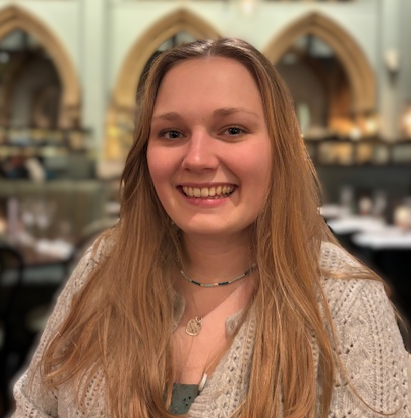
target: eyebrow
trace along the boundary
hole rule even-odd
[[[238,107],[234,108],[226,108],[216,109],[213,113],[214,116],[228,116],[232,114],[239,113],[241,112],[249,114],[255,117],[258,117],[257,113],[254,112],[244,108]]]
[[[222,117],[231,115],[237,113],[243,112],[251,115],[255,117],[259,117],[256,113],[251,111],[244,108],[238,107],[233,108],[224,108],[216,109],[213,113],[213,117]],[[171,121],[184,119],[179,113],[173,112],[167,112],[162,114],[156,115],[152,117],[152,121],[162,120],[166,120]]]
[[[178,119],[182,119],[181,115],[175,112],[169,112],[157,115],[156,115],[152,117],[152,121],[161,120],[163,119],[166,120],[172,121]]]

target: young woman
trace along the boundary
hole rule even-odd
[[[158,418],[186,414],[190,417],[301,418],[411,416],[407,355],[397,326],[396,317],[380,279],[338,246],[318,212],[319,202],[316,177],[299,130],[291,100],[273,65],[249,44],[232,38],[213,41],[199,41],[162,53],[151,66],[139,96],[134,142],[127,159],[122,179],[122,203],[120,221],[116,227],[101,237],[84,256],[59,298],[29,369],[15,385],[16,417],[103,417]]]

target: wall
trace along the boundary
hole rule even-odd
[[[411,1],[407,0],[402,0],[400,6],[401,12],[399,18],[399,34],[398,45],[400,56],[399,55],[400,63],[400,67],[397,88],[399,95],[398,99],[400,104],[404,103],[406,101],[411,101],[411,55],[409,41],[411,38],[411,27],[410,23],[411,11]]]
[[[237,36],[248,40],[261,50],[265,49],[276,36],[293,21],[313,11],[318,11],[336,22],[349,33],[359,45],[377,75],[377,87],[378,93],[377,110],[382,111],[383,134],[388,138],[396,138],[397,112],[403,101],[411,95],[411,62],[407,43],[411,36],[411,29],[407,18],[411,15],[411,2],[407,0],[360,0],[344,3],[287,2],[281,3],[260,0],[257,7],[251,15],[246,15],[240,10],[239,1],[201,1],[177,0],[173,1],[121,0],[0,0],[0,10],[10,5],[16,5],[29,11],[48,26],[56,35],[67,49],[79,77],[82,90],[82,123],[93,130],[95,143],[99,150],[103,149],[105,134],[105,112],[122,65],[132,45],[158,21],[171,12],[183,7],[214,27],[216,31],[225,36]],[[393,84],[384,67],[383,58],[386,51],[393,48],[399,51],[401,68]]]
[[[0,0],[0,11],[10,6],[17,6],[32,13],[35,16],[54,32],[67,49],[71,57],[76,68],[79,69],[81,64],[79,52],[81,43],[81,28],[79,16],[81,0],[59,0],[55,1],[51,0]]]

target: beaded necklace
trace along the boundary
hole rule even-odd
[[[243,278],[248,275],[254,270],[255,266],[255,264],[254,264],[242,274],[233,278],[233,279],[226,281],[211,283],[202,283],[192,279],[181,269],[180,271],[182,275],[185,279],[191,283],[201,287],[207,288],[214,287],[223,286],[231,284]]]

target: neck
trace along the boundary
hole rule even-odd
[[[193,279],[204,284],[224,281],[228,281],[248,270],[254,262],[250,248],[250,240],[248,236],[219,237],[219,239],[182,234],[182,262],[185,273]],[[254,286],[255,270],[242,279],[228,285],[209,288],[197,286],[184,278],[180,271],[176,270],[174,277],[174,285],[177,292],[184,297],[186,304],[185,310],[181,323],[186,326],[188,321],[199,316],[219,315],[225,318],[237,312],[246,306],[252,296]]]
[[[198,237],[183,235],[182,239],[183,255],[183,269],[190,277],[203,283],[212,283],[218,281],[230,280],[243,273],[250,268],[254,261],[251,256],[249,235],[245,236],[236,236],[220,238]]]

